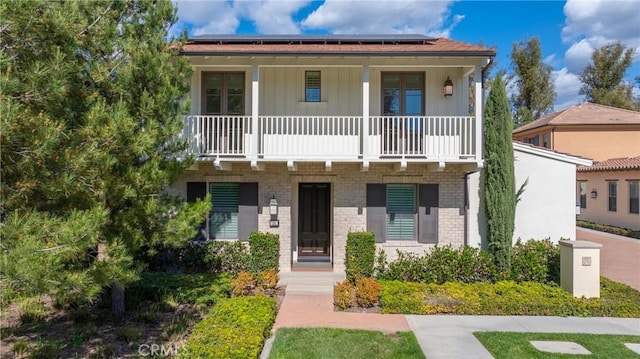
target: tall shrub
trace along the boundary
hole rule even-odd
[[[253,263],[253,270],[260,272],[268,270],[272,268],[277,271],[279,268],[279,235],[271,233],[256,232],[252,232],[249,237],[249,243],[251,256]]]
[[[357,277],[372,277],[374,272],[375,250],[375,235],[371,232],[360,231],[358,232],[349,232],[347,237],[346,250],[346,277],[354,284]]]
[[[514,173],[514,159],[512,143],[512,134],[513,126],[504,83],[499,74],[493,81],[484,112],[485,126],[485,186],[484,190],[487,227],[488,250],[494,255],[497,266],[502,273],[507,273],[510,269],[510,264],[515,213],[516,195]]]

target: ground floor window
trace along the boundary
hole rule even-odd
[[[416,198],[416,186],[412,184],[390,184],[386,186],[387,192],[387,239],[392,240],[413,240],[415,237]]]
[[[617,182],[613,181],[609,181],[608,184],[608,210],[613,212],[617,211]]]
[[[640,214],[640,181],[629,181],[629,212],[633,214]]]
[[[210,192],[212,204],[209,221],[209,239],[238,239],[239,195],[239,183],[210,183]]]
[[[580,208],[587,208],[587,182],[585,181],[579,181],[578,184],[578,194],[579,198]]]

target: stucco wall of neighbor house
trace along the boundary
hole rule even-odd
[[[267,116],[362,116],[363,72],[361,60],[357,64],[344,59],[336,64],[344,64],[344,68],[337,65],[327,66],[328,59],[294,59],[289,61],[281,57],[278,67],[270,67],[268,61],[264,59],[264,65],[259,68],[259,115]],[[381,73],[387,71],[418,72],[424,73],[425,85],[425,116],[447,115],[452,116],[469,116],[468,95],[468,77],[463,76],[475,60],[461,61],[449,60],[458,63],[461,67],[425,67],[429,60],[412,60],[374,59],[376,66],[370,68],[369,109],[370,115],[381,115]],[[252,61],[244,58],[233,58],[233,65],[223,65],[232,62],[219,59],[215,63],[199,58],[192,58],[192,62],[196,65],[190,82],[192,91],[189,96],[192,115],[201,114],[202,103],[201,90],[203,72],[245,72],[245,86],[244,111],[246,115],[251,114],[252,94]],[[321,102],[305,102],[305,71],[321,71]],[[443,101],[442,86],[448,75],[454,83],[454,95]]]
[[[260,231],[276,233],[280,236],[280,267],[282,271],[291,271],[292,259],[292,251],[296,250],[297,236],[297,210],[298,183],[308,182],[331,183],[332,229],[332,245],[333,267],[335,272],[344,271],[345,251],[347,232],[366,229],[367,218],[366,197],[366,183],[439,183],[438,235],[440,244],[451,244],[458,246],[465,244],[464,172],[457,166],[447,166],[443,172],[432,172],[429,165],[409,163],[406,171],[400,172],[395,171],[392,163],[371,163],[369,171],[362,172],[359,163],[334,163],[330,172],[326,170],[324,163],[298,163],[297,171],[288,171],[285,163],[266,163],[264,171],[252,171],[247,163],[234,163],[231,171],[216,171],[211,162],[200,162],[197,170],[186,170],[179,180],[167,189],[169,193],[186,197],[186,182],[193,181],[220,182],[258,182],[259,210],[258,226]],[[414,242],[389,241],[376,246],[385,250],[389,261],[397,256],[396,249],[420,253],[434,245]],[[279,228],[269,228],[269,201],[273,195],[277,199],[279,206]]]
[[[637,156],[640,150],[640,126],[616,126],[623,128],[619,130],[596,130],[591,128],[582,130],[577,129],[573,130],[556,128],[554,132],[554,150],[584,157],[592,159],[596,161],[602,161],[606,159]]]
[[[640,214],[633,214],[629,212],[629,181],[640,181],[640,171],[612,171],[608,172],[577,172],[577,181],[587,181],[586,208],[581,208],[578,219],[598,223],[628,228],[636,230],[640,230]],[[614,212],[608,210],[608,181],[613,180],[617,182],[617,210]],[[597,198],[591,198],[591,192],[595,189],[597,193]],[[577,188],[576,192],[580,190],[577,184]],[[577,196],[579,201],[579,192]]]
[[[574,240],[576,236],[575,229],[575,192],[576,164],[562,161],[514,149],[514,165],[516,192],[528,178],[528,182],[516,208],[514,235],[513,239],[514,243],[520,238],[524,241],[531,239],[541,239],[550,238],[555,244],[562,238]],[[483,171],[469,175],[469,187],[480,189],[477,196],[470,196],[468,223],[468,244],[472,246],[486,249],[486,216],[482,192],[484,176]]]

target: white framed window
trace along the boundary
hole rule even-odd
[[[209,239],[239,239],[238,228],[239,206],[239,183],[210,183],[210,192],[212,204],[209,221]]]
[[[608,181],[608,210],[612,212],[616,212],[617,210],[617,182],[615,181]]]
[[[587,208],[587,181],[578,181],[578,192],[579,198],[580,208]]]
[[[629,212],[633,214],[640,214],[640,181],[629,181]]]

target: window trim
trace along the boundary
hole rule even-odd
[[[304,81],[304,96],[305,102],[310,103],[318,103],[322,102],[322,71],[318,70],[305,70]],[[318,78],[318,83],[317,87],[318,95],[317,100],[310,99],[308,95],[308,90],[310,89],[309,84],[309,75],[317,72]]]
[[[617,180],[612,181],[612,180],[608,181],[607,180],[608,198],[608,211],[611,212],[617,212]],[[612,199],[613,201],[613,207],[612,204]],[[612,192],[612,188],[614,189]],[[613,191],[613,196],[612,194]]]
[[[201,95],[200,114],[205,115],[220,115],[241,116],[246,114],[246,101],[247,97],[246,74],[244,71],[202,71],[200,87]],[[205,92],[206,78],[213,75],[222,75],[222,93],[220,106],[221,106],[220,113],[207,113],[206,110],[206,90]],[[239,114],[228,114],[228,97],[226,91],[228,89],[226,77],[230,75],[242,75],[242,108]]]

